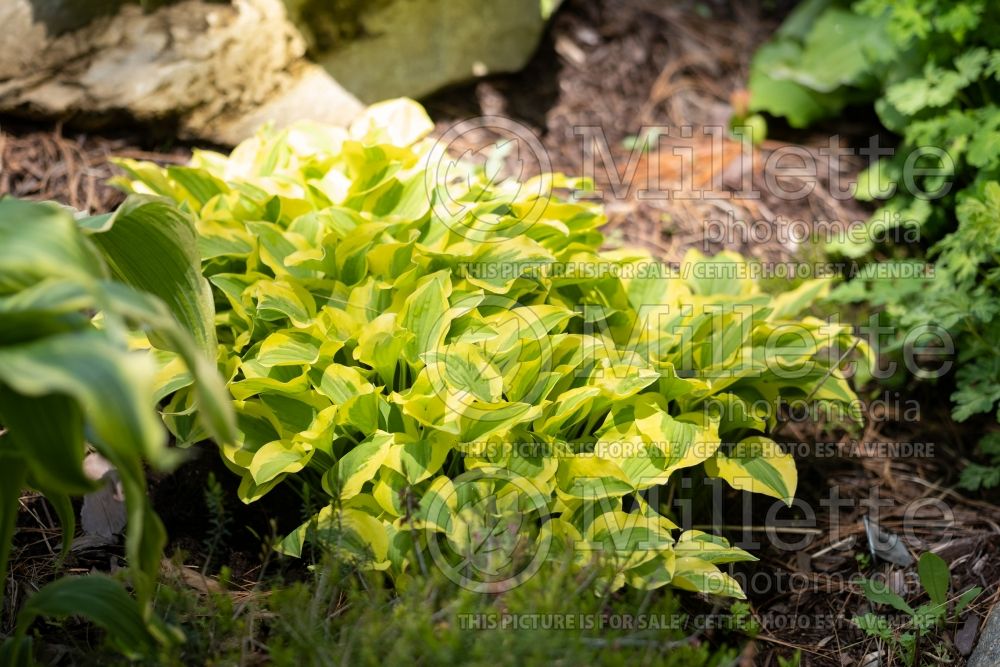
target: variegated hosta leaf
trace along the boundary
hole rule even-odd
[[[708,594],[746,599],[738,582],[729,575],[721,571],[717,566],[698,557],[676,557],[673,576],[670,581],[671,585],[681,589]]]
[[[706,470],[710,476],[724,479],[734,488],[746,491],[765,494],[782,500],[791,506],[797,483],[797,473],[794,458],[782,450],[780,445],[768,438],[761,436],[754,436],[743,440],[736,444],[729,453],[717,452],[713,458],[706,462]]]
[[[374,563],[400,574],[435,550],[447,547],[460,562],[464,547],[499,510],[523,511],[508,495],[477,495],[457,482],[464,473],[499,469],[528,483],[545,501],[545,521],[540,510],[518,518],[535,545],[548,538],[622,563],[612,585],[678,586],[738,596],[738,587],[713,564],[744,557],[721,542],[694,536],[669,544],[674,525],[646,504],[642,494],[698,464],[788,501],[794,492],[794,466],[765,443],[781,400],[796,398],[850,404],[855,396],[834,363],[855,343],[848,328],[801,315],[827,288],[825,281],[810,282],[778,298],[761,292],[744,260],[731,252],[708,258],[692,250],[678,273],[641,250],[601,251],[603,214],[595,205],[554,195],[553,188],[583,188],[583,182],[549,174],[522,183],[496,180],[485,169],[447,155],[446,146],[424,138],[432,125],[414,102],[397,100],[376,107],[348,130],[308,124],[263,131],[227,156],[199,151],[188,167],[168,169],[125,162],[127,189],[161,195],[194,212],[203,264],[215,298],[219,358],[239,415],[239,438],[221,446],[228,466],[240,475],[242,500],[256,501],[290,475],[318,481],[332,506],[287,539],[286,552],[299,554],[304,540],[332,543],[340,517],[350,518],[346,552],[361,557],[357,539],[371,539]],[[162,373],[160,391],[174,390],[164,417],[180,441],[202,436],[190,415],[198,406],[181,378]],[[471,494],[465,510],[442,502],[452,484],[456,495]],[[479,563],[489,570],[503,560],[496,553]]]

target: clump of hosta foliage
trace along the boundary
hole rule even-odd
[[[548,190],[582,185],[550,174],[526,183],[493,183],[484,170],[450,160],[427,134],[433,127],[421,108],[408,100],[379,104],[349,130],[309,125],[259,133],[228,156],[199,151],[185,168],[126,162],[126,188],[170,197],[196,216],[205,272],[216,296],[220,366],[229,380],[242,437],[222,452],[229,467],[243,478],[239,494],[246,503],[259,500],[280,483],[299,486],[315,515],[282,542],[285,553],[299,554],[310,541],[400,577],[436,566],[501,591],[514,580],[509,563],[573,549],[582,561],[610,558],[621,565],[609,585],[662,585],[740,596],[739,587],[717,565],[753,557],[718,537],[695,531],[681,532],[648,493],[694,465],[741,488],[790,501],[797,485],[794,460],[764,434],[774,425],[777,397],[849,402],[854,396],[827,349],[851,344],[849,329],[797,314],[828,287],[816,281],[773,299],[742,276],[739,257],[688,255],[681,275],[668,275],[643,251],[601,252],[603,215],[597,206],[551,195]],[[182,388],[165,408],[166,421],[182,443],[204,437],[189,417],[197,402]]]
[[[838,2],[819,0],[804,2],[755,57],[750,81],[751,107],[785,117],[798,127],[837,113],[847,104],[872,103],[883,125],[903,138],[894,156],[877,162],[860,177],[856,197],[882,204],[868,224],[885,228],[908,226],[919,229],[922,240],[937,241],[926,254],[935,263],[932,277],[892,279],[893,271],[846,287],[838,296],[843,300],[868,301],[887,310],[895,323],[906,329],[929,324],[946,327],[955,338],[959,362],[953,416],[959,420],[997,409],[1000,398],[1000,254],[1000,17],[993,2],[928,0]],[[858,257],[873,249],[872,243],[836,245],[831,250]],[[916,264],[922,260],[897,259],[892,262]],[[903,266],[902,275],[915,275]],[[901,255],[900,247],[888,250]]]

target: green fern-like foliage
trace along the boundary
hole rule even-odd
[[[945,327],[954,338],[958,360],[953,415],[959,421],[996,410],[1000,401],[1000,271],[1000,19],[994,4],[983,0],[863,0],[855,3],[826,0],[803,2],[772,40],[756,54],[750,79],[752,109],[785,117],[792,125],[803,126],[836,114],[850,104],[871,104],[886,128],[901,135],[902,143],[894,156],[876,163],[860,176],[856,197],[881,205],[868,224],[872,228],[913,227],[926,242],[913,259],[904,259],[909,249],[894,247],[880,249],[896,257],[892,261],[922,261],[922,254],[935,263],[933,275],[914,279],[863,279],[838,289],[835,295],[840,301],[865,301],[882,309],[905,331],[925,324]],[[829,251],[859,258],[872,253],[872,242],[834,244]]]

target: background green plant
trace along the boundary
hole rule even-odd
[[[953,416],[958,421],[999,408],[1000,397],[1000,237],[1000,19],[991,3],[980,0],[947,1],[923,0],[841,2],[812,0],[800,4],[774,37],[755,55],[750,80],[752,109],[783,116],[798,128],[838,113],[850,104],[873,104],[881,124],[902,138],[894,156],[872,164],[859,178],[856,198],[879,202],[880,208],[867,223],[871,232],[903,226],[918,229],[923,246],[874,248],[873,243],[836,243],[828,250],[857,258],[877,250],[890,255],[885,264],[921,266],[925,258],[934,262],[932,276],[892,279],[893,273],[874,271],[838,289],[833,296],[838,303],[865,302],[885,310],[894,325],[905,331],[928,326],[945,327],[955,340],[958,361]],[[969,476],[964,480],[972,485],[983,475]]]

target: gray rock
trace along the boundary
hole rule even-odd
[[[233,145],[248,136],[263,122],[272,120],[279,126],[304,118],[345,127],[368,103],[400,96],[418,97],[445,86],[488,73],[520,69],[533,54],[556,0],[149,0],[0,0],[0,112],[52,119],[73,118],[96,126],[126,119],[166,128],[169,134]]]
[[[1000,609],[994,606],[981,632],[979,640],[968,661],[968,667],[995,667],[1000,664]]]
[[[420,97],[446,86],[490,73],[517,71],[524,66],[537,48],[547,20],[558,4],[558,0],[285,0],[292,20],[298,25],[310,46],[310,55],[330,72],[337,81],[363,101],[369,102],[400,96]]]
[[[247,137],[265,119],[284,125],[302,118],[346,126],[364,107],[323,70],[305,59],[305,42],[288,19],[280,0],[233,0],[230,4],[192,0],[170,3],[153,10],[121,0],[101,0],[81,3],[74,0],[0,0],[0,85],[0,111],[36,117],[57,118],[77,117],[100,124],[127,117],[144,124],[174,123],[180,137],[207,139],[221,143],[235,143]]]

